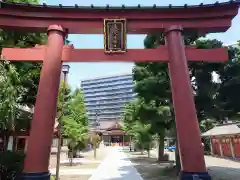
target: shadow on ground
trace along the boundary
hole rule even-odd
[[[220,167],[222,166],[208,166],[208,168],[207,168],[209,173],[212,177],[212,180],[239,180],[240,178],[240,168]]]
[[[82,165],[84,163],[79,162],[75,163],[77,162],[73,162],[72,164],[69,162],[63,162],[65,163],[60,163],[60,165],[64,166],[68,166],[72,167]]]
[[[146,155],[141,155],[141,153],[128,153],[129,158],[135,167],[145,180],[177,180],[178,178],[176,170],[173,168],[173,164],[171,162],[161,163],[163,162],[159,163],[155,160],[157,159],[153,157],[148,158]],[[212,176],[212,180],[239,180],[240,178],[240,167],[225,167],[228,165],[222,166],[218,165],[220,166],[208,166],[208,171],[211,176]],[[125,176],[124,173],[122,179],[125,179],[126,174]]]
[[[133,153],[129,153],[128,156],[129,159],[137,170],[140,173],[144,180],[177,180],[178,178],[177,174],[174,168],[173,169],[173,164],[171,161],[159,163],[154,157],[148,157],[145,155],[141,155],[143,154],[135,152]],[[123,176],[128,176],[125,174],[123,174]],[[124,169],[121,169],[121,171],[124,171]],[[122,179],[125,179],[125,177],[122,177]]]

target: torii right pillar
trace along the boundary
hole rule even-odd
[[[175,115],[179,150],[182,170],[181,168],[180,180],[193,180],[197,179],[202,180],[212,180],[206,169],[204,157],[204,151],[201,142],[200,132],[198,122],[195,106],[193,94],[193,90],[191,84],[189,73],[187,60],[186,55],[184,42],[182,34],[182,28],[179,26],[174,26],[174,25],[165,30],[165,40],[168,48],[169,58],[169,71],[171,83],[172,95],[174,109]]]

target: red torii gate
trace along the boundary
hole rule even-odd
[[[187,59],[191,61],[217,61],[223,62],[228,60],[226,49],[210,49],[212,50],[197,49],[190,47],[184,47],[182,36],[183,29],[201,33],[220,32],[226,31],[231,25],[231,20],[237,15],[240,1],[230,1],[230,2],[207,5],[176,7],[159,7],[155,5],[152,7],[142,7],[139,5],[136,7],[93,7],[80,7],[76,5],[72,7],[57,6],[16,4],[1,2],[0,15],[0,28],[11,28],[35,31],[48,32],[48,42],[46,46],[40,46],[28,49],[3,49],[3,54],[8,60],[19,61],[23,60],[30,61],[43,61],[41,74],[30,135],[24,167],[24,171],[20,179],[27,180],[33,179],[44,180],[49,180],[48,164],[55,117],[58,91],[62,62],[71,61],[75,62],[92,61],[164,61],[169,63],[169,68],[177,130],[182,169],[180,180],[186,180],[196,178],[207,180],[211,179],[206,169],[200,135],[187,64]],[[107,18],[123,18],[127,19],[127,33],[142,34],[147,34],[159,31],[165,32],[166,46],[154,49],[134,50],[129,50],[125,53],[121,54],[105,54],[103,50],[92,50],[73,49],[73,46],[64,46],[64,40],[67,33],[98,34],[103,34],[103,20]]]

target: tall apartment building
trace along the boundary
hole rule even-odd
[[[112,120],[119,120],[124,108],[125,104],[129,102],[134,99],[135,95],[133,92],[133,83],[132,74],[123,74],[125,75],[111,76],[105,77],[85,80],[81,81],[81,87],[83,91],[84,95],[85,103],[88,113],[89,121],[90,119],[90,124],[94,123],[97,121],[107,120],[111,121]]]

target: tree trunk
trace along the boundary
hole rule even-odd
[[[9,119],[9,123],[8,126],[9,124],[8,129],[9,127],[8,132],[9,130],[10,134],[8,138],[7,150],[9,151],[13,151],[14,150],[13,145],[14,147],[14,136],[13,136],[15,128],[14,127],[14,122],[13,118],[14,118],[13,112],[12,112],[8,115],[10,115]],[[12,132],[12,136],[11,134]]]
[[[177,131],[176,126],[174,123],[174,128],[175,142],[176,147],[175,154],[176,168],[176,172],[178,175],[181,169],[181,165],[179,153],[178,140]]]
[[[147,150],[148,156],[149,159],[150,157],[150,149]]]
[[[8,140],[8,135],[7,134],[3,136],[3,151],[6,151],[7,150]]]
[[[70,166],[74,165],[73,164],[73,152],[71,150],[70,155]]]
[[[181,169],[181,166],[179,153],[178,142],[177,135],[176,138],[176,148],[175,155],[176,167],[176,171],[178,175]]]
[[[179,174],[179,173],[181,169],[181,165],[179,153],[178,142],[177,130],[176,125],[175,121],[176,123],[174,111],[172,105],[171,107],[171,114],[173,119],[174,125],[173,123],[174,132],[175,140],[176,148],[175,153],[176,169],[177,174]]]
[[[160,134],[159,133],[159,137],[158,152],[158,161],[164,160],[164,137],[165,139],[164,133]]]
[[[9,151],[13,151],[13,143],[14,137],[13,136],[9,136],[8,140],[7,149]]]
[[[97,149],[95,144],[93,148],[94,148],[94,159],[96,159],[97,153]]]

